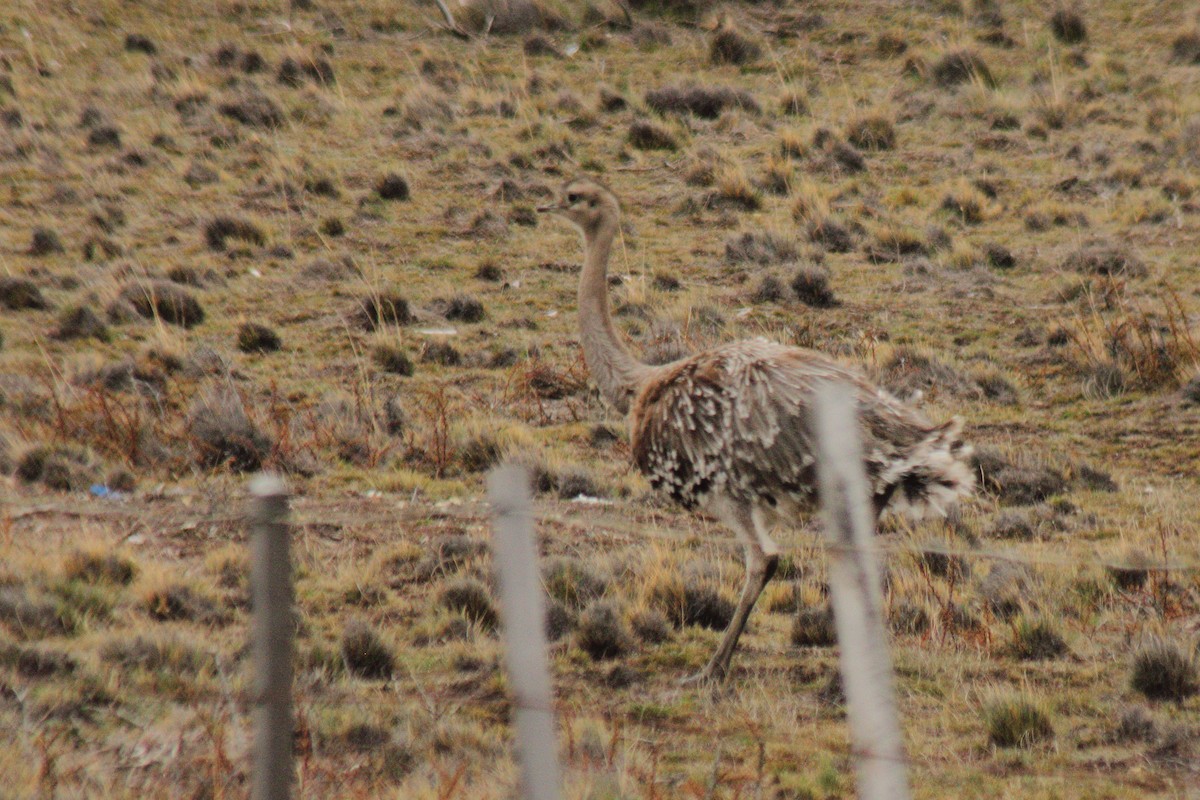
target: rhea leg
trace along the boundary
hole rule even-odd
[[[750,614],[765,586],[777,570],[779,547],[767,535],[761,518],[750,505],[737,505],[721,515],[727,525],[733,529],[745,547],[746,572],[744,584],[737,607],[717,649],[701,672],[687,679],[686,683],[698,682],[721,681],[726,677],[732,657]]]

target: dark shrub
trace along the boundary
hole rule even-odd
[[[1037,535],[1037,530],[1026,515],[1017,513],[1007,512],[1001,514],[987,531],[987,535],[991,538],[1026,541],[1033,540]]]
[[[32,256],[40,256],[64,252],[64,248],[57,232],[50,228],[38,227],[33,230],[30,245],[27,252]]]
[[[814,608],[809,606],[800,610],[794,618],[791,633],[791,640],[793,645],[805,647],[829,647],[836,644],[836,632],[832,610],[827,607]]]
[[[1050,467],[1037,465],[1025,467],[1010,465],[986,476],[983,482],[983,488],[999,497],[1003,503],[1017,505],[1030,505],[1042,502],[1055,495],[1065,492],[1067,487],[1065,477],[1058,471]]]
[[[548,561],[542,569],[542,580],[548,595],[560,602],[568,608],[577,610],[585,607],[604,594],[608,586],[608,578],[588,563],[578,558],[558,557]]]
[[[144,610],[156,621],[211,621],[218,616],[217,606],[211,598],[200,594],[185,584],[170,583],[147,592],[143,599]]]
[[[127,303],[141,316],[148,319],[159,318],[165,322],[187,328],[193,327],[203,322],[206,317],[202,304],[186,289],[168,281],[152,281],[147,284],[132,284],[125,287],[120,294],[120,298]]]
[[[73,550],[67,557],[63,565],[64,576],[72,580],[79,580],[89,583],[108,583],[116,585],[129,585],[138,572],[135,563],[127,557],[114,553],[95,552],[82,550]]]
[[[956,370],[929,353],[910,346],[901,346],[896,348],[878,365],[878,379],[891,391],[901,397],[909,396],[917,392],[945,392],[958,397],[976,397],[981,393],[975,384]]]
[[[459,366],[462,362],[462,355],[460,351],[448,342],[442,341],[430,341],[422,348],[421,357],[422,362],[437,364],[444,366]]]
[[[829,276],[827,270],[820,267],[811,266],[800,268],[791,281],[791,287],[797,298],[806,305],[813,308],[831,308],[840,305],[829,284]]]
[[[229,239],[234,239],[257,246],[263,246],[266,242],[266,238],[261,229],[254,223],[249,220],[222,215],[214,218],[207,223],[204,230],[205,240],[209,248],[216,251],[225,250]]]
[[[542,56],[559,57],[563,55],[546,36],[539,34],[535,34],[525,39],[522,48],[524,53],[529,56],[536,57]]]
[[[1052,14],[1049,21],[1050,28],[1055,38],[1066,44],[1079,44],[1087,39],[1087,31],[1085,22],[1079,11],[1073,8],[1059,7]]]
[[[1179,34],[1172,43],[1171,60],[1177,63],[1196,65],[1200,65],[1200,31],[1192,31]]]
[[[651,643],[660,643],[670,638],[669,621],[664,614],[653,608],[636,611],[633,615],[631,622],[635,635],[644,642]]]
[[[74,626],[58,604],[44,598],[32,596],[25,590],[16,586],[2,586],[0,590],[0,629],[6,628],[16,637],[26,640],[51,636],[58,636],[71,633]]]
[[[834,140],[829,147],[829,154],[835,164],[841,169],[850,173],[858,173],[866,170],[866,162],[861,152],[852,145],[839,140]]]
[[[306,179],[304,184],[305,190],[313,194],[331,199],[337,199],[342,195],[333,178],[326,176],[313,176]]]
[[[381,199],[392,201],[404,201],[410,199],[410,190],[407,180],[401,175],[394,173],[388,173],[379,179],[376,185],[376,192]]]
[[[469,620],[487,630],[493,630],[498,623],[498,614],[487,588],[480,581],[470,578],[460,578],[448,583],[442,591],[439,602],[444,608],[461,614]]]
[[[353,620],[346,625],[342,635],[340,649],[345,668],[350,674],[367,679],[385,679],[390,678],[394,669],[394,658],[390,650],[379,637],[377,633],[361,620]]]
[[[1200,374],[1189,380],[1181,389],[1181,396],[1187,405],[1196,406],[1200,406]]]
[[[483,304],[473,296],[467,295],[456,295],[445,303],[444,315],[448,320],[469,323],[477,323],[483,320],[486,316]]]
[[[821,245],[827,250],[834,253],[847,253],[853,249],[853,239],[849,230],[839,222],[831,218],[826,218],[821,220],[810,223],[807,230],[810,240]]]
[[[805,94],[800,91],[792,90],[788,90],[780,97],[780,109],[781,113],[791,116],[802,116],[808,113],[810,109],[808,100]]]
[[[457,456],[458,461],[464,471],[470,473],[479,473],[490,469],[499,462],[503,454],[503,450],[501,446],[488,431],[469,437],[459,446]]]
[[[402,347],[396,345],[381,343],[372,350],[372,357],[377,366],[384,371],[393,374],[407,377],[414,373],[414,366],[411,359]]]
[[[192,188],[196,188],[200,186],[216,183],[220,177],[218,172],[210,166],[196,162],[192,162],[183,174],[183,180]]]
[[[251,472],[260,469],[273,448],[273,442],[249,418],[239,397],[230,390],[219,390],[206,393],[193,403],[189,416],[189,429],[196,451],[197,463],[206,468],[227,467],[236,472]]]
[[[0,643],[0,666],[11,666],[19,675],[29,678],[44,678],[60,674],[69,674],[75,671],[78,662],[66,652],[51,648]]]
[[[204,286],[205,282],[205,277],[213,277],[214,274],[210,271],[208,276],[203,275],[196,269],[190,266],[184,265],[180,265],[171,268],[167,274],[168,279],[175,283],[196,288],[200,288]]]
[[[611,658],[624,654],[629,649],[630,637],[626,625],[615,605],[607,601],[597,601],[586,608],[580,617],[576,631],[576,641],[580,648],[595,660]]]
[[[759,43],[732,27],[728,26],[723,26],[712,36],[709,55],[711,63],[718,65],[725,64],[743,65],[758,60],[762,54],[762,48]]]
[[[75,306],[65,311],[59,318],[57,326],[51,337],[60,340],[70,340],[92,338],[102,341],[108,341],[110,337],[109,329],[103,320],[89,306]]]
[[[492,35],[527,35],[536,30],[554,31],[564,28],[567,23],[563,18],[549,8],[533,0],[467,0],[458,14],[459,24],[469,31],[476,32],[486,31]]]
[[[989,265],[996,269],[1007,270],[1013,268],[1016,262],[1012,253],[1008,248],[996,243],[988,243],[984,245],[984,255]]]
[[[725,109],[738,108],[757,114],[761,110],[758,104],[747,91],[726,87],[702,87],[695,85],[670,86],[648,91],[645,96],[647,106],[660,113],[687,113],[706,119],[716,119]]]
[[[1020,697],[1014,697],[992,701],[984,707],[983,716],[991,744],[998,747],[1028,747],[1039,742],[1053,737],[1053,729],[1047,714],[1039,705]]]
[[[335,216],[325,218],[320,224],[319,227],[320,232],[326,236],[333,237],[343,236],[346,232],[345,222],[339,217]]]
[[[795,259],[798,253],[794,242],[767,231],[748,232],[725,241],[725,260],[730,263],[754,263],[763,266],[787,262]]]
[[[602,86],[599,91],[599,106],[601,110],[608,113],[612,113],[623,110],[628,106],[628,102],[625,97],[618,92],[611,88]]]
[[[1113,733],[1113,739],[1119,742],[1151,742],[1157,738],[1158,732],[1153,717],[1145,706],[1137,705],[1123,709]]]
[[[920,550],[919,557],[920,563],[931,575],[960,582],[971,574],[970,566],[966,559],[959,555],[945,551],[944,545],[934,542],[925,546]]]
[[[1020,613],[1028,606],[1031,589],[1028,574],[1025,570],[1011,564],[1001,562],[993,565],[990,571],[977,584],[978,594],[986,609],[1001,619],[1008,620]]]
[[[9,276],[0,276],[0,305],[10,310],[43,310],[49,308],[49,304],[35,283],[31,279]]]
[[[364,330],[373,331],[384,325],[406,325],[415,321],[407,300],[396,293],[385,292],[380,294],[361,298],[358,302],[358,306],[352,314],[352,318],[356,325]]]
[[[894,148],[896,143],[896,132],[893,123],[885,117],[877,115],[872,115],[857,119],[849,125],[846,131],[846,137],[849,142],[856,147],[865,150],[890,150]]]
[[[282,345],[281,339],[274,329],[259,323],[248,322],[240,325],[237,334],[237,346],[240,351],[246,353],[265,353],[278,351]]]
[[[767,274],[762,278],[759,285],[751,295],[752,302],[762,304],[760,303],[779,302],[785,299],[786,293],[785,286],[776,276]]]
[[[126,35],[124,42],[124,49],[129,52],[139,52],[148,55],[155,55],[157,52],[157,47],[150,38],[142,34],[135,33],[131,33]]]
[[[655,585],[651,591],[650,599],[655,608],[659,609],[676,627],[695,625],[714,630],[723,630],[728,626],[734,611],[734,604],[722,596],[717,585],[712,581],[696,575],[687,575],[677,580],[669,580]]]
[[[994,87],[996,82],[982,58],[970,50],[956,50],[944,54],[932,67],[931,74],[937,85],[948,87],[978,79],[986,85]]]
[[[682,283],[676,276],[663,273],[657,273],[653,276],[652,283],[653,288],[658,291],[671,292],[679,291],[682,287]]]
[[[58,491],[76,491],[85,488],[97,478],[98,467],[90,451],[83,448],[67,445],[37,446],[26,452],[15,463],[15,476],[26,483],[39,482],[51,489]]]
[[[1060,657],[1068,652],[1067,644],[1049,619],[1040,618],[1032,619],[1022,615],[1012,624],[1012,639],[1009,646],[1009,653],[1019,660],[1042,660]]]
[[[555,642],[559,640],[573,629],[575,625],[575,620],[571,612],[561,603],[552,599],[547,602],[545,631],[548,641]]]
[[[1087,244],[1069,254],[1061,264],[1061,268],[1090,275],[1137,277],[1146,275],[1148,270],[1145,264],[1125,245],[1112,242],[1102,241]]]
[[[120,146],[121,142],[121,134],[119,129],[112,125],[98,125],[90,130],[87,137],[87,141],[90,146],[98,148],[103,147],[108,147],[115,148]]]
[[[328,60],[318,57],[311,57],[295,58],[288,56],[283,59],[277,71],[276,78],[279,83],[295,88],[299,86],[308,80],[318,85],[328,85],[334,82],[334,69]]]
[[[480,280],[491,282],[498,282],[502,280],[504,276],[503,270],[496,263],[489,261],[480,263],[475,273],[475,277]]]
[[[673,151],[678,149],[678,143],[673,134],[665,127],[650,120],[635,120],[630,126],[627,138],[631,146],[640,150],[662,150]]]
[[[1132,688],[1152,700],[1167,700],[1181,702],[1198,692],[1198,674],[1196,656],[1174,642],[1159,639],[1146,644],[1136,652],[1131,669],[1130,684]]]
[[[259,129],[272,129],[280,127],[284,120],[284,112],[275,100],[258,90],[250,89],[238,97],[229,99],[219,105],[220,113],[248,127]]]

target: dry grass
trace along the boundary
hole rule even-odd
[[[553,659],[570,797],[838,797],[854,792],[828,627],[823,556],[809,532],[780,534],[789,559],[752,618],[726,694],[714,697],[675,685],[708,658],[742,579],[736,544],[712,520],[672,510],[630,471],[624,426],[589,387],[573,322],[578,238],[532,214],[566,175],[597,173],[620,194],[626,217],[612,264],[615,322],[652,359],[752,335],[820,348],[885,378],[936,421],[960,414],[979,455],[982,495],[945,524],[887,520],[888,611],[914,783],[923,797],[1172,797],[1194,782],[1196,573],[1163,566],[1200,563],[1194,508],[1199,219],[1195,9],[1180,0],[1039,7],[996,3],[771,3],[631,2],[632,28],[616,4],[481,0],[460,6],[468,41],[441,31],[431,3],[338,0],[172,8],[101,0],[86,7],[18,4],[0,29],[0,171],[8,191],[0,239],[0,667],[0,769],[13,796],[244,797],[252,684],[245,646],[249,609],[241,469],[280,468],[296,491],[299,753],[306,797],[501,798],[516,786],[481,485],[485,469],[510,453],[535,466],[547,587],[557,597]],[[1141,660],[1129,643],[1170,642]]]

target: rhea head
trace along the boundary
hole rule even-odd
[[[596,233],[605,221],[615,222],[619,216],[620,209],[617,199],[609,190],[594,180],[587,178],[576,178],[565,182],[554,201],[548,205],[539,207],[537,211],[554,214],[568,221],[586,236]]]

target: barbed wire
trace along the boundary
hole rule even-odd
[[[1200,560],[1137,558],[1079,557],[1075,555],[1061,555],[1026,553],[941,543],[914,544],[910,541],[901,542],[889,541],[884,533],[876,538],[870,549],[875,555],[911,555],[916,557],[931,555],[969,559],[1001,561],[1028,565],[1078,568],[1086,566],[1093,566],[1109,570],[1175,572],[1200,572]],[[589,517],[586,521],[559,514],[544,513],[538,516],[538,522],[550,522],[573,528],[594,531],[598,529],[616,533],[632,538],[649,538],[677,542],[697,540],[697,531],[656,524],[652,527],[636,527],[612,517]],[[822,538],[814,535],[811,546],[826,549],[834,547]],[[738,545],[732,535],[720,539],[732,546]],[[714,523],[713,528],[724,531]]]
[[[939,557],[1002,562],[1030,566],[1077,569],[1091,567],[1111,571],[1175,573],[1200,573],[1200,558],[1119,556],[1036,553],[976,546],[951,541],[916,543],[908,539],[896,541],[889,532],[876,537],[870,549],[877,556]],[[601,502],[587,504],[557,501],[556,505],[576,506],[578,513],[561,513],[546,508],[543,501],[541,510],[534,509],[537,524],[552,524],[594,535],[600,532],[622,536],[632,542],[650,540],[680,544],[703,543],[732,548],[741,547],[734,536],[716,521],[701,520],[692,529],[670,524],[649,508],[649,520],[631,522],[628,516],[605,512]],[[345,511],[323,503],[305,508],[301,499],[293,510],[293,524],[300,530],[337,526],[349,528],[377,525],[406,525],[444,521],[468,522],[483,526],[491,520],[491,509],[483,498],[458,502],[418,503]],[[11,509],[3,517],[14,522],[34,517],[59,515],[77,519],[142,521],[136,507],[83,508],[56,503],[47,503],[20,509]],[[177,509],[169,516],[184,519],[181,531],[198,525],[239,526],[245,522],[241,514],[206,514],[194,507]],[[802,535],[812,532],[808,546],[824,550],[831,546],[816,530],[815,524],[789,529]],[[911,535],[912,528],[896,532]]]

